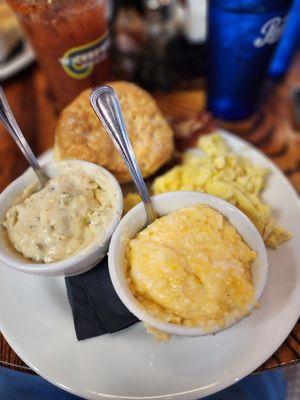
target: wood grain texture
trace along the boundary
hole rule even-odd
[[[168,94],[156,92],[155,96],[163,112],[172,124],[178,137],[178,143],[184,147],[187,140],[193,140],[200,133],[211,131],[215,125],[224,127],[236,133],[259,148],[273,160],[285,173],[300,194],[300,133],[294,129],[291,117],[290,93],[293,87],[300,84],[300,53],[294,61],[293,67],[285,80],[275,86],[270,84],[266,87],[264,99],[259,113],[248,121],[237,124],[226,124],[219,121],[214,121],[210,115],[204,111],[205,103],[205,94],[204,90],[181,91]],[[39,154],[52,146],[55,126],[57,119],[51,99],[49,95],[43,74],[35,65],[3,85],[9,102],[19,124],[35,153]],[[9,183],[24,171],[27,166],[20,152],[4,129],[0,125],[0,190],[4,189]],[[261,366],[258,371],[266,370],[300,361],[300,322],[298,322],[289,336],[272,357]],[[14,352],[7,343],[4,337],[0,333],[0,365],[30,373],[34,373]]]

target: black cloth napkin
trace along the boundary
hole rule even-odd
[[[85,273],[72,277],[65,278],[67,293],[73,316],[74,323],[77,339],[81,340],[105,334],[119,331],[139,321],[123,304],[114,290],[109,274],[107,256],[96,267]]]

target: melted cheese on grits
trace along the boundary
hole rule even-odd
[[[145,308],[149,312],[161,320],[187,326],[199,326],[207,331],[224,326],[227,322],[239,319],[249,313],[249,307],[254,303],[254,290],[251,272],[251,263],[256,259],[256,254],[243,240],[236,230],[222,214],[207,206],[199,204],[195,206],[178,210],[156,220],[128,243],[126,255],[127,263],[127,273],[131,290],[136,298]]]

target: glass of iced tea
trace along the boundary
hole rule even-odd
[[[36,53],[37,58],[45,73],[54,96],[60,109],[70,102],[74,97],[87,87],[94,86],[108,79],[110,71],[110,38],[108,28],[108,9],[110,0],[6,0],[16,14]]]

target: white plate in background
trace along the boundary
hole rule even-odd
[[[28,44],[25,41],[22,47],[12,58],[11,57],[8,61],[0,63],[0,81],[3,81],[14,75],[20,71],[25,68],[34,61],[35,57],[34,52]]]

